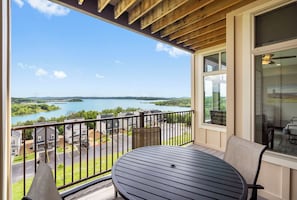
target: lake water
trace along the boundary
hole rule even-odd
[[[145,110],[150,110],[155,109],[163,111],[181,111],[190,110],[190,107],[184,107],[162,106],[158,106],[151,103],[152,101],[128,99],[83,99],[83,102],[73,102],[57,103],[51,102],[47,104],[53,104],[60,107],[60,109],[55,111],[45,112],[38,113],[34,114],[19,116],[15,116],[11,118],[11,124],[15,124],[18,122],[24,122],[28,120],[35,120],[42,116],[48,119],[53,117],[57,117],[69,114],[73,112],[77,112],[83,110],[88,111],[92,110],[97,111],[101,111],[105,109],[113,109],[118,107],[122,107],[123,109],[130,108],[139,108]]]

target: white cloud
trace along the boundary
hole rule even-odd
[[[67,15],[70,11],[69,9],[61,6],[55,3],[53,3],[47,0],[26,0],[27,3],[33,8],[44,14],[48,15],[49,16],[63,16]],[[16,2],[21,8],[24,4],[24,0],[14,0],[14,2]]]
[[[30,65],[20,62],[19,63],[18,61],[17,66],[25,70],[28,69],[35,69],[36,67],[32,65]]]
[[[187,52],[182,50],[175,47],[171,47],[168,45],[166,45],[160,42],[158,42],[156,46],[156,51],[158,52],[162,52],[162,51],[166,52],[172,57],[176,57],[180,56],[189,54]]]
[[[96,73],[95,77],[96,75],[96,78],[101,79],[105,78],[104,77],[104,76]]]
[[[20,8],[23,7],[24,3],[24,1],[22,0],[13,0]]]
[[[61,71],[55,70],[54,73],[55,78],[59,79],[63,79],[67,77],[66,73],[63,71]]]
[[[117,64],[121,64],[123,63],[119,60],[115,60],[114,63]]]
[[[35,73],[36,76],[44,76],[48,74],[49,73],[45,70],[41,68],[38,68]]]

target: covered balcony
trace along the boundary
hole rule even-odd
[[[140,112],[140,114],[131,115],[123,117],[111,117],[102,119],[86,120],[68,120],[62,123],[50,123],[13,128],[12,131],[22,133],[22,143],[19,155],[14,157],[12,168],[12,190],[14,195],[14,199],[19,199],[27,194],[35,173],[40,162],[46,162],[53,170],[53,174],[57,187],[61,192],[71,190],[75,186],[81,191],[68,197],[81,195],[85,193],[82,189],[89,191],[92,184],[96,188],[104,186],[110,186],[111,181],[101,182],[101,178],[110,175],[111,169],[118,158],[135,148],[137,143],[143,140],[149,143],[156,139],[153,137],[141,138],[133,132],[133,128],[147,127],[145,128],[160,127],[161,132],[160,141],[162,145],[173,146],[179,146],[193,144],[192,119],[192,110],[179,112],[168,112],[148,113]],[[35,138],[49,138],[42,141],[43,147],[38,149],[33,147],[38,146],[39,141]],[[69,126],[72,127],[78,127],[78,129],[73,128],[70,134],[64,134]],[[76,132],[78,140],[72,142],[67,137],[71,138]],[[25,139],[32,134],[33,140]],[[83,137],[86,129],[87,141]],[[110,189],[106,193],[110,196]],[[108,132],[104,131],[109,128]]]
[[[162,145],[181,145],[192,143],[217,152],[224,152],[228,138],[234,135],[256,143],[265,144],[268,148],[264,154],[258,181],[265,188],[259,192],[259,196],[268,199],[297,199],[297,148],[296,144],[297,88],[296,76],[297,72],[297,30],[293,20],[297,18],[297,1],[283,0],[239,0],[235,1],[223,0],[96,0],[52,0],[59,4],[113,24],[161,41],[185,50],[192,54],[191,71],[191,110],[181,113],[155,114],[163,117],[148,125],[161,127]],[[65,134],[57,137],[57,130],[65,130],[67,124],[73,124],[78,122],[57,123],[46,125],[13,128],[13,131],[21,131],[22,135],[23,154],[22,166],[20,175],[22,195],[26,194],[36,170],[38,160],[44,160],[51,166],[57,186],[61,192],[78,183],[88,186],[85,181],[99,180],[102,175],[107,175],[118,158],[131,150],[129,130],[124,131],[124,124],[144,128],[146,121],[143,116],[130,116],[128,117],[112,118],[109,123],[105,121],[111,119],[97,119],[80,122],[87,125],[87,142],[77,139],[78,143],[66,144]],[[1,199],[13,199],[13,183],[11,161],[10,89],[10,0],[3,0],[0,5],[1,11],[1,85],[1,147],[0,151],[1,181]],[[28,131],[37,138],[37,128],[44,128],[44,143],[43,150],[34,152],[30,167],[26,159],[26,142],[24,134]],[[101,135],[101,125],[96,135],[96,124],[111,124],[110,135]],[[121,121],[127,118],[134,119],[136,123],[122,123],[123,128],[117,127],[113,130],[114,119]],[[49,126],[54,127],[54,133],[49,144],[55,143],[51,149],[47,148],[47,131]],[[190,116],[190,120],[183,121],[183,116]],[[37,139],[31,145],[37,148]],[[167,117],[172,115],[176,120],[171,120]]]

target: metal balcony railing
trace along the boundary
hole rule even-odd
[[[193,136],[191,124],[192,120],[192,111],[183,111],[181,112],[160,112],[147,114],[141,111],[139,115],[131,115],[123,117],[115,117],[100,119],[76,121],[69,121],[61,123],[45,123],[38,125],[25,126],[12,128],[12,131],[20,131],[22,137],[21,152],[18,156],[20,163],[12,165],[13,194],[20,193],[19,189],[14,188],[14,184],[22,185],[21,197],[26,194],[31,184],[32,180],[37,168],[38,162],[42,161],[48,163],[53,170],[54,179],[59,190],[61,190],[85,181],[91,180],[98,176],[110,173],[112,167],[116,160],[122,155],[132,150],[132,127],[161,127],[161,141],[162,145],[183,145],[193,142]],[[31,135],[34,140],[25,140]]]

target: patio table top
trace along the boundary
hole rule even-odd
[[[185,199],[247,199],[247,186],[245,181],[237,170],[223,160],[211,155],[198,150],[181,147],[165,146],[150,146],[135,149],[121,157],[112,168],[112,179],[115,187],[120,194],[126,199],[152,199],[156,200],[160,199],[176,199],[180,200]]]

